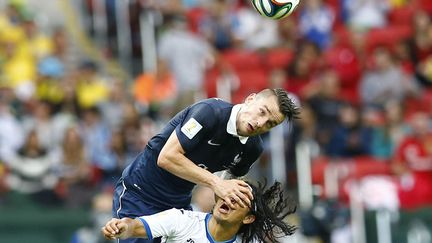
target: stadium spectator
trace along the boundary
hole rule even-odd
[[[59,204],[60,200],[59,195],[54,191],[59,179],[55,171],[57,159],[53,152],[43,147],[39,142],[36,130],[31,130],[28,134],[24,144],[16,153],[16,154],[5,161],[6,165],[11,171],[7,176],[6,180],[7,184],[10,189],[24,194],[31,195],[35,201],[42,204],[53,205]]]
[[[316,121],[315,125],[316,127],[316,138],[321,147],[324,148],[329,142],[334,129],[340,125],[338,121],[339,113],[340,110],[343,105],[343,101],[338,97],[340,93],[340,86],[338,77],[336,73],[331,68],[322,72],[318,77],[317,84],[316,93],[310,96],[307,102],[312,110]]]
[[[370,29],[375,28],[385,27],[387,23],[387,12],[390,8],[389,2],[381,0],[343,0],[343,4],[345,13],[347,13],[346,20],[349,26],[356,31],[365,31]]]
[[[92,61],[83,61],[80,65],[79,70],[77,73],[76,93],[77,101],[80,107],[84,109],[96,106],[103,102],[107,100],[109,96],[109,88],[107,80],[102,77],[98,71],[98,67],[96,63]]]
[[[116,174],[117,164],[117,160],[111,156],[110,145],[112,134],[112,132],[104,120],[102,120],[101,114],[99,109],[95,107],[83,110],[82,115],[82,119],[79,125],[79,131],[83,139],[85,147],[88,151],[87,156],[87,160],[102,173],[101,184],[108,183],[110,184],[114,178],[111,177]]]
[[[194,103],[195,99],[202,96],[202,91],[205,71],[212,58],[212,48],[204,38],[195,34],[188,30],[185,16],[179,15],[172,15],[167,21],[167,29],[160,37],[158,44],[159,56],[162,61],[166,62],[176,81],[177,93],[175,105],[177,112],[187,105]]]
[[[400,102],[394,100],[390,100],[385,103],[384,110],[381,112],[384,114],[376,114],[383,117],[377,117],[378,121],[379,119],[377,126],[373,128],[372,143],[372,155],[378,158],[389,159],[392,157],[397,147],[399,146],[400,142],[407,132],[407,128],[404,122],[404,111]]]
[[[92,175],[92,168],[90,163],[87,159],[86,150],[77,126],[72,124],[66,131],[64,137],[60,150],[58,168],[57,168],[63,188],[63,199],[66,207],[71,208],[89,207],[91,199],[95,193],[92,187],[93,180]]]
[[[1,89],[0,102],[0,161],[5,161],[9,159],[19,148],[24,143],[25,135],[20,122],[16,118],[8,101],[5,96],[5,91]]]
[[[335,128],[329,142],[326,147],[326,151],[329,156],[336,157],[340,157],[344,158],[370,154],[371,150],[371,145],[370,143],[372,134],[370,129],[363,126],[361,118],[360,110],[352,105],[348,104],[344,104],[341,108],[339,112],[339,119],[340,125]]]
[[[395,153],[393,160],[393,169],[396,175],[400,176],[400,182],[399,191],[400,203],[402,208],[414,208],[427,205],[432,205],[432,152],[430,146],[432,143],[432,133],[429,125],[430,121],[430,118],[428,114],[423,112],[417,112],[412,115],[410,123],[412,127],[412,134],[408,135],[402,140]]]
[[[56,129],[57,127],[54,123],[52,106],[48,102],[35,100],[37,101],[32,102],[33,107],[31,107],[30,113],[22,118],[22,125],[25,132],[28,133],[31,131],[35,131],[38,137],[38,141],[44,148],[48,149],[52,149],[59,144],[61,137],[58,136],[64,132]]]
[[[209,2],[207,10],[207,14],[202,17],[198,27],[200,34],[206,38],[212,46],[221,51],[229,49],[235,47],[237,42],[236,37],[236,33],[240,23],[235,9],[233,5],[229,1],[221,0],[217,0]]]
[[[135,217],[152,214],[175,207],[189,209],[192,189],[195,184],[209,187],[231,207],[234,207],[232,200],[236,202],[243,207],[250,204],[252,197],[245,182],[233,179],[227,181],[211,173],[217,171],[226,170],[227,177],[245,175],[262,152],[262,141],[259,135],[268,131],[286,119],[291,120],[297,116],[298,110],[284,89],[265,89],[257,94],[253,93],[248,96],[243,104],[234,105],[218,99],[206,99],[186,108],[172,119],[159,134],[151,139],[144,150],[124,171],[122,177],[117,183],[114,197],[113,210],[113,216],[117,218],[130,217]],[[146,241],[132,241],[136,242],[148,242]]]
[[[293,234],[295,230],[295,226],[288,224],[284,219],[290,214],[294,212],[295,207],[288,202],[284,197],[282,188],[280,183],[276,182],[264,192],[263,187],[258,187],[248,184],[254,196],[251,207],[242,207],[236,203],[234,208],[230,208],[224,200],[216,196],[216,204],[211,214],[207,213],[187,211],[176,209],[172,209],[156,214],[134,218],[112,219],[102,228],[102,234],[108,239],[114,239],[119,238],[123,239],[135,237],[150,239],[157,237],[163,237],[165,242],[241,242],[245,243],[254,242],[277,242],[277,239],[284,236]]]
[[[363,76],[360,82],[359,90],[362,102],[365,107],[370,106],[381,107],[389,100],[395,100],[402,102],[407,96],[416,92],[416,84],[412,76],[409,76],[403,73],[400,67],[396,65],[389,50],[383,47],[379,47],[373,52],[374,69],[364,72]]]
[[[147,110],[151,109],[155,112],[161,112],[160,110],[166,109],[170,109],[174,102],[175,98],[177,94],[177,83],[172,73],[168,67],[166,62],[158,61],[157,69],[153,72],[147,72],[142,74],[138,76],[134,82],[133,89],[133,94],[135,99],[143,108]]]
[[[329,46],[331,42],[332,34],[331,30],[335,21],[335,15],[333,11],[328,6],[324,1],[320,0],[310,0],[304,2],[304,7],[301,11],[299,18],[300,30],[301,34],[308,40],[318,45],[321,49],[325,49]]]

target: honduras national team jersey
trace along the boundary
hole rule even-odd
[[[184,210],[171,209],[149,216],[143,216],[139,218],[144,225],[149,239],[152,239],[156,237],[162,237],[162,242],[171,243],[212,243],[216,242],[211,235],[208,228],[208,222],[212,215],[204,213]],[[225,241],[223,243],[228,243],[235,242],[240,243],[242,238],[234,236],[231,240]]]
[[[200,167],[212,172],[228,169],[234,176],[241,176],[246,174],[251,166],[257,159],[262,151],[262,141],[259,136],[249,137],[239,137],[236,133],[235,123],[238,112],[242,105],[233,105],[219,99],[207,99],[190,106],[179,113],[166,125],[162,131],[151,139],[145,149],[123,173],[122,177],[127,190],[136,194],[146,203],[157,209],[164,210],[172,208],[180,208],[189,207],[191,194],[194,184],[178,177],[161,168],[156,164],[160,152],[170,135],[175,132],[185,153],[184,155]]]

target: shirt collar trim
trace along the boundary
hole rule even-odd
[[[245,137],[238,135],[236,126],[237,116],[239,112],[243,105],[241,104],[236,104],[238,105],[234,105],[231,112],[230,117],[228,121],[226,130],[227,132],[228,133],[234,136],[239,138],[239,139],[242,144],[246,144],[248,137]]]
[[[215,241],[213,237],[211,235],[209,231],[209,226],[208,226],[210,218],[212,217],[212,213],[211,215],[210,213],[206,215],[205,220],[206,236],[210,243],[231,243],[235,242],[236,238],[236,234],[232,239],[225,241],[221,242]]]

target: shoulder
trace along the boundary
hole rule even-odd
[[[187,210],[181,209],[172,208],[172,209],[165,211],[168,212],[170,213],[168,214],[174,215],[180,218],[187,220],[187,221],[192,220],[204,220],[207,214],[205,213],[194,211]]]
[[[218,98],[212,98],[208,99],[202,100],[196,103],[189,107],[189,111],[187,112],[194,114],[198,114],[208,116],[207,118],[212,117],[218,117],[220,118],[229,116],[231,112],[233,106],[232,104]]]
[[[205,99],[196,103],[195,105],[203,105],[203,104],[208,106],[215,110],[218,109],[223,109],[232,108],[233,106],[234,105],[230,103],[219,98],[208,98],[210,99]]]

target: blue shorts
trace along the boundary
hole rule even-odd
[[[135,193],[128,188],[124,183],[121,178],[117,183],[114,193],[113,200],[112,217],[121,219],[125,217],[134,218],[142,216],[155,214],[165,210],[172,209],[167,207],[166,209],[158,207],[146,203]],[[140,238],[131,238],[124,240],[120,240],[117,242],[124,243],[157,243],[161,242],[161,238],[157,238],[152,240],[148,240]],[[193,208],[189,207],[183,209],[190,210]]]

